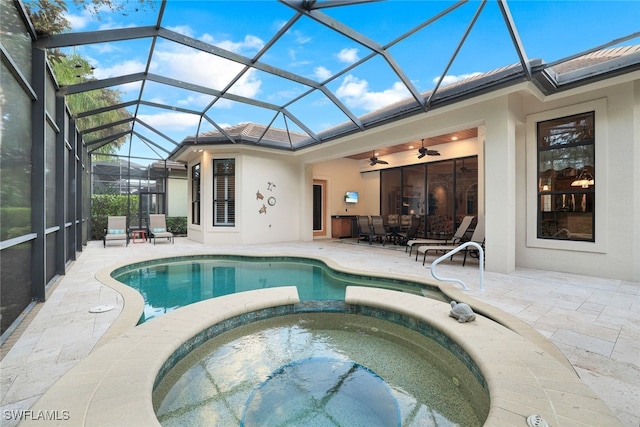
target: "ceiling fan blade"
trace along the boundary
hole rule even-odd
[[[377,160],[377,163],[380,164],[390,164],[386,161],[382,160]]]
[[[441,154],[436,150],[428,149],[423,146],[424,147],[422,147],[418,149],[419,153],[418,159],[420,159],[424,157],[425,155],[432,156],[438,156]]]

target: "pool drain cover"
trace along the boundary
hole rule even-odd
[[[529,427],[549,427],[549,425],[540,415],[534,414],[535,415],[530,415],[527,419],[527,423]]]
[[[106,305],[102,305],[94,307],[89,310],[90,313],[100,313],[107,312],[115,308],[116,307],[112,305],[108,305],[104,304]]]

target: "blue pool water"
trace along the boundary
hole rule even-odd
[[[130,265],[116,270],[111,274],[113,278],[135,289],[142,294],[145,304],[142,322],[189,304],[207,299],[243,291],[282,286],[296,286],[301,300],[344,300],[346,285],[366,286],[392,289],[447,301],[445,297],[435,288],[428,287],[420,283],[344,273],[331,269],[321,261],[303,258],[281,257],[213,256],[200,256],[168,258]]]

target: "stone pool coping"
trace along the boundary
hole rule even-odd
[[[111,278],[109,274],[116,266],[97,272],[96,278],[123,295],[124,305],[118,318],[100,341],[96,349],[56,382],[31,408],[33,414],[58,408],[68,410],[68,417],[48,421],[34,420],[22,422],[20,426],[38,425],[89,426],[160,425],[153,410],[152,391],[158,373],[167,359],[186,341],[201,331],[223,320],[262,309],[299,303],[297,289],[293,286],[248,291],[199,302],[180,309],[136,327],[144,306],[142,298],[135,290]],[[469,303],[479,315],[475,322],[461,324],[448,316],[449,304],[427,298],[390,290],[360,287],[348,287],[345,301],[349,304],[370,306],[414,317],[445,333],[468,353],[479,367],[489,387],[491,404],[485,426],[526,426],[526,416],[539,413],[552,425],[596,425],[621,426],[620,422],[591,389],[582,382],[566,359],[552,343],[523,322],[489,305],[480,303],[451,285],[424,280],[425,284],[438,287],[450,298]],[[330,260],[317,257],[301,257],[319,260],[337,270],[356,274],[371,275],[367,272],[343,268]],[[399,278],[391,275],[375,274],[379,277]],[[277,257],[300,257],[295,255],[278,255]]]
[[[513,331],[545,350],[569,369],[574,370],[572,365],[561,351],[549,340],[525,322],[489,304],[478,301],[450,283],[440,281],[427,277],[421,279],[381,273],[377,273],[345,267],[328,258],[320,256],[302,256],[298,254],[281,254],[275,255],[255,254],[244,252],[225,251],[219,253],[213,252],[191,253],[183,257],[191,257],[219,255],[270,258],[296,258],[309,259],[323,262],[331,269],[350,274],[377,277],[415,282],[437,289],[452,300],[469,304],[476,313],[480,313]],[[120,293],[123,297],[124,304],[120,315],[95,346],[98,347],[137,325],[143,312],[144,301],[141,295],[134,289],[112,278],[111,273],[115,270],[136,263],[150,262],[168,258],[179,258],[183,256],[173,256],[143,258],[112,265],[97,272],[96,279],[106,285]]]

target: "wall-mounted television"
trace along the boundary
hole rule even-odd
[[[354,191],[347,191],[345,195],[345,202],[348,203],[357,203],[358,201],[358,192]]]

